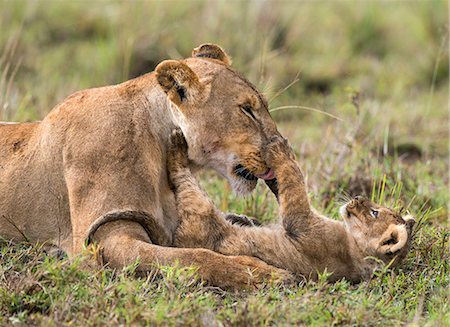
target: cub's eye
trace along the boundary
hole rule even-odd
[[[375,218],[377,218],[379,213],[379,211],[372,209],[371,210],[371,215]]]
[[[256,120],[256,117],[255,117],[251,106],[247,104],[243,105],[241,105],[240,108],[245,114],[255,120]]]

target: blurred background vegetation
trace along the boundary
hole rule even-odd
[[[312,158],[303,162],[313,186],[320,182],[336,180],[337,187],[349,188],[349,175],[359,171],[363,181],[354,182],[355,191],[370,191],[371,177],[379,165],[370,165],[371,158],[400,159],[407,163],[436,161],[431,168],[440,181],[414,180],[413,190],[426,193],[426,198],[432,198],[437,183],[444,188],[448,181],[448,73],[448,10],[446,1],[395,1],[391,2],[361,1],[348,2],[304,1],[151,1],[122,2],[118,1],[19,1],[0,1],[0,54],[0,119],[24,121],[41,119],[52,107],[76,90],[121,82],[150,71],[163,59],[189,57],[192,48],[202,43],[210,42],[222,45],[233,58],[233,66],[242,72],[266,95],[281,130],[291,140],[301,158]],[[325,112],[338,118],[332,118],[316,110]],[[386,173],[386,168],[379,168],[380,173]],[[393,178],[399,180],[396,171]]]
[[[169,58],[182,58],[188,56],[192,48],[204,42],[211,42],[221,44],[234,59],[234,66],[247,76],[270,98],[298,78],[297,82],[270,104],[298,104],[316,106],[328,111],[335,110],[337,99],[343,94],[360,92],[367,99],[375,98],[379,101],[401,99],[400,108],[385,108],[386,111],[396,110],[408,112],[406,102],[414,101],[421,110],[445,112],[446,103],[439,100],[438,91],[448,86],[448,44],[447,3],[443,1],[404,1],[382,2],[371,1],[339,2],[293,1],[154,1],[140,2],[99,1],[87,3],[83,1],[1,1],[0,21],[1,25],[0,48],[3,54],[1,63],[5,77],[15,75],[10,89],[2,89],[2,118],[24,120],[40,118],[67,95],[76,90],[101,85],[117,83],[153,70],[160,61]],[[5,91],[9,92],[5,100]]]
[[[420,297],[421,289],[439,289],[450,280],[435,281],[436,271],[448,276],[448,259],[449,145],[449,43],[448,3],[444,1],[194,1],[0,1],[0,120],[27,121],[42,119],[58,102],[77,90],[121,82],[151,71],[161,60],[188,57],[193,47],[205,42],[218,43],[232,56],[234,67],[248,77],[266,96],[281,132],[289,138],[307,175],[312,201],[315,206],[326,213],[336,216],[340,197],[362,193],[398,208],[404,205],[420,219],[415,244],[406,269],[410,280],[421,280],[420,284],[410,285],[399,300],[409,310],[391,312],[378,308],[367,316],[347,318],[358,324],[377,321],[391,315],[391,323],[413,318],[416,312],[434,312],[439,323],[445,316],[449,321],[448,298],[439,294],[433,305]],[[225,182],[211,173],[203,173],[202,182],[220,209],[248,214],[270,222],[276,217],[276,203],[262,186],[249,198],[236,199]],[[383,293],[383,285],[372,285],[353,297],[356,307],[370,297],[376,302]],[[275,303],[273,312],[299,314]],[[5,315],[23,313],[20,309],[2,308]],[[389,287],[403,289],[393,280]],[[308,288],[298,301],[309,296]],[[333,316],[323,319],[329,325]],[[4,303],[10,302],[9,293]],[[84,315],[81,310],[75,316]]]

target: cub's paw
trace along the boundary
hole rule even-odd
[[[265,147],[265,159],[268,166],[274,168],[286,162],[286,160],[295,160],[295,156],[292,148],[289,143],[287,139],[279,136],[274,136],[276,137],[272,137]]]
[[[177,128],[172,131],[172,132],[169,138],[167,154],[167,169],[170,189],[171,188],[174,192],[178,186],[177,182],[177,178],[183,170],[188,170],[188,146],[181,129]]]
[[[252,217],[248,217],[244,215],[240,215],[232,213],[228,213],[227,215],[226,213],[225,219],[229,221],[234,225],[249,227],[260,226],[261,224],[257,219]]]
[[[180,128],[175,128],[171,133],[169,138],[167,162],[169,168],[184,167],[188,167],[188,146],[185,138]]]

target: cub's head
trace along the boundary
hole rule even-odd
[[[275,135],[279,135],[274,122],[269,114],[267,102],[251,83],[230,67],[231,61],[229,57],[219,46],[211,44],[204,44],[193,50],[191,58],[178,61],[174,60],[168,60],[161,63],[156,67],[156,77],[160,86],[167,96],[169,109],[174,123],[180,127],[186,138],[189,148],[189,159],[193,165],[213,168],[227,178],[235,191],[239,193],[246,193],[251,191],[255,188],[258,178],[267,179],[274,179],[273,172],[263,159],[262,148],[267,139]]]
[[[388,208],[380,206],[367,199],[361,197],[357,197],[341,207],[340,212],[345,224],[347,230],[351,233],[359,247],[365,255],[376,257],[387,263],[391,262],[394,258],[394,265],[400,262],[406,255],[409,249],[411,241],[412,228],[415,222],[414,218],[410,215],[401,216],[400,214]]]

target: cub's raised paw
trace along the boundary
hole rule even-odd
[[[274,136],[276,137],[271,138],[269,142],[265,145],[265,156],[266,162],[269,166],[273,168],[282,164],[287,160],[295,160],[295,156],[292,148],[289,143],[287,139],[279,136]]]
[[[186,140],[182,131],[178,126],[177,128],[173,129],[170,136],[169,143],[170,147],[175,150],[185,151],[187,153],[188,146]]]
[[[167,165],[169,173],[173,172],[178,169],[188,167],[188,146],[185,138],[180,128],[175,128],[171,133],[169,140],[167,158]]]

